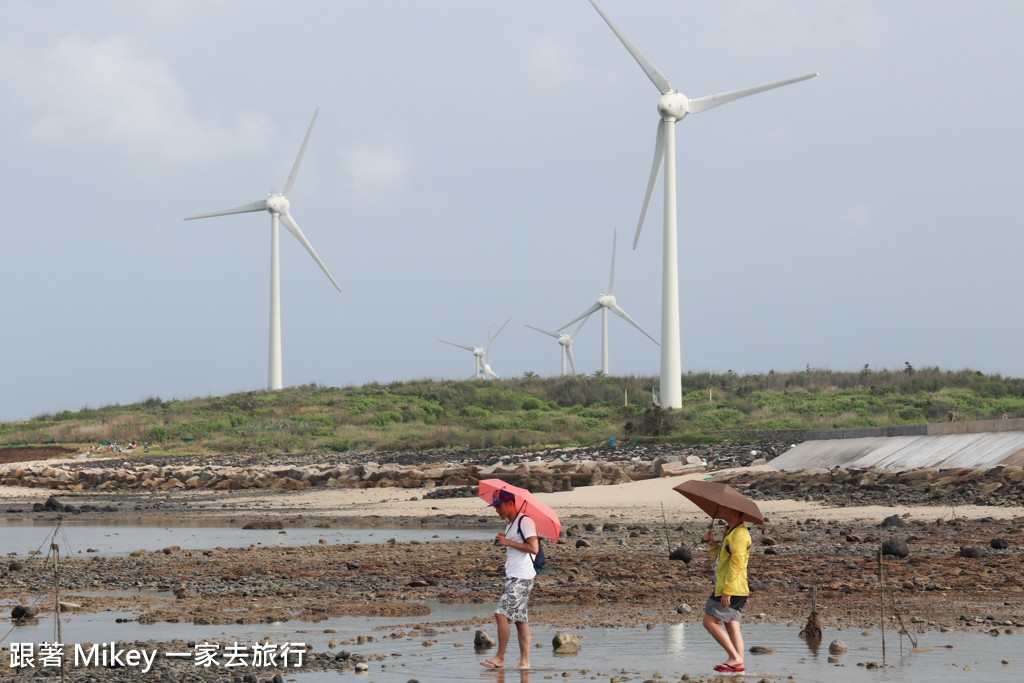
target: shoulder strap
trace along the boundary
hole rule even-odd
[[[521,542],[525,543],[526,540],[524,536],[521,528],[522,520],[525,515],[520,514],[518,521],[518,532],[522,540]],[[528,553],[532,559],[536,557],[533,553]],[[539,543],[539,537],[538,540]]]

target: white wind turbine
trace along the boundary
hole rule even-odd
[[[579,320],[585,320],[592,314],[600,310],[602,311],[602,363],[601,370],[603,374],[609,375],[608,334],[608,312],[611,311],[627,321],[649,338],[656,344],[660,343],[645,330],[619,306],[613,293],[614,283],[615,257],[617,234],[617,229],[613,233],[613,245],[610,281],[607,293],[601,295],[595,304],[578,316],[558,329],[563,330]]]
[[[527,324],[523,324],[530,328],[555,338],[561,346],[561,375],[566,376],[566,362],[567,356],[572,369],[573,375],[577,374],[577,371],[572,350],[572,345],[576,337],[586,322],[586,317],[580,324],[571,334],[552,331],[547,330]]]
[[[266,211],[271,214],[271,266],[268,389],[273,390],[282,389],[281,319],[280,306],[279,223],[283,223],[313,258],[340,293],[340,287],[290,214],[290,204],[289,199],[312,131],[319,111],[319,105],[315,112],[297,157],[281,194],[270,194],[267,199],[233,208],[186,217],[185,220],[189,220],[249,212]]]
[[[475,358],[475,373],[473,377],[477,379],[500,379],[500,377],[494,372],[489,364],[489,354],[490,346],[501,332],[511,320],[510,316],[492,337],[491,335],[484,347],[465,345],[459,344],[441,339],[441,342],[471,351]]]
[[[660,406],[667,408],[681,408],[682,404],[677,241],[675,133],[675,123],[689,114],[696,114],[738,99],[814,77],[819,74],[813,73],[757,86],[691,99],[673,89],[668,80],[653,66],[643,56],[593,0],[589,0],[661,93],[658,103],[659,120],[653,165],[634,240],[635,249],[654,187],[663,166],[665,171],[664,198],[661,361],[660,382]]]

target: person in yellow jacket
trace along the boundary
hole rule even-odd
[[[727,528],[721,544],[716,544],[711,530],[704,536],[704,541],[709,547],[709,552],[716,558],[714,594],[707,601],[702,622],[704,627],[727,652],[727,662],[714,666],[715,670],[721,672],[741,672],[746,670],[743,665],[744,647],[740,624],[741,612],[749,594],[747,579],[747,569],[751,539],[749,532],[741,520],[741,514],[729,508],[721,507],[717,516],[726,522]]]

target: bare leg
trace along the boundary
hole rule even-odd
[[[730,665],[739,665],[742,661],[742,656],[741,651],[737,651],[730,634],[720,624],[720,620],[710,615],[705,613],[702,620],[702,624],[718,644],[723,647],[727,654],[727,659],[726,663]],[[739,635],[738,622],[730,622],[736,625],[737,635]],[[742,639],[740,635],[740,643],[742,647]]]
[[[489,668],[500,668],[504,667],[504,661],[511,630],[507,617],[498,613],[494,614],[497,627],[498,637],[498,650],[496,655],[480,664]]]
[[[738,661],[728,661],[727,663],[731,665],[742,665],[744,653],[744,643],[741,631],[741,622],[734,620],[726,623],[725,627],[738,658]]]
[[[529,655],[532,639],[528,622],[518,622],[516,623],[520,653],[520,661],[517,668],[521,670],[525,670],[530,668]]]

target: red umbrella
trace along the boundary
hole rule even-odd
[[[557,513],[548,506],[536,499],[532,493],[525,489],[511,485],[499,479],[486,479],[478,482],[479,487],[478,497],[490,504],[496,491],[503,490],[513,493],[516,499],[516,505],[520,513],[526,514],[534,521],[538,534],[558,542],[561,524]]]
[[[764,525],[764,517],[755,502],[740,493],[730,486],[724,483],[699,480],[688,480],[672,488],[693,502],[714,519],[720,517],[720,508],[729,508],[741,513],[741,520]]]

